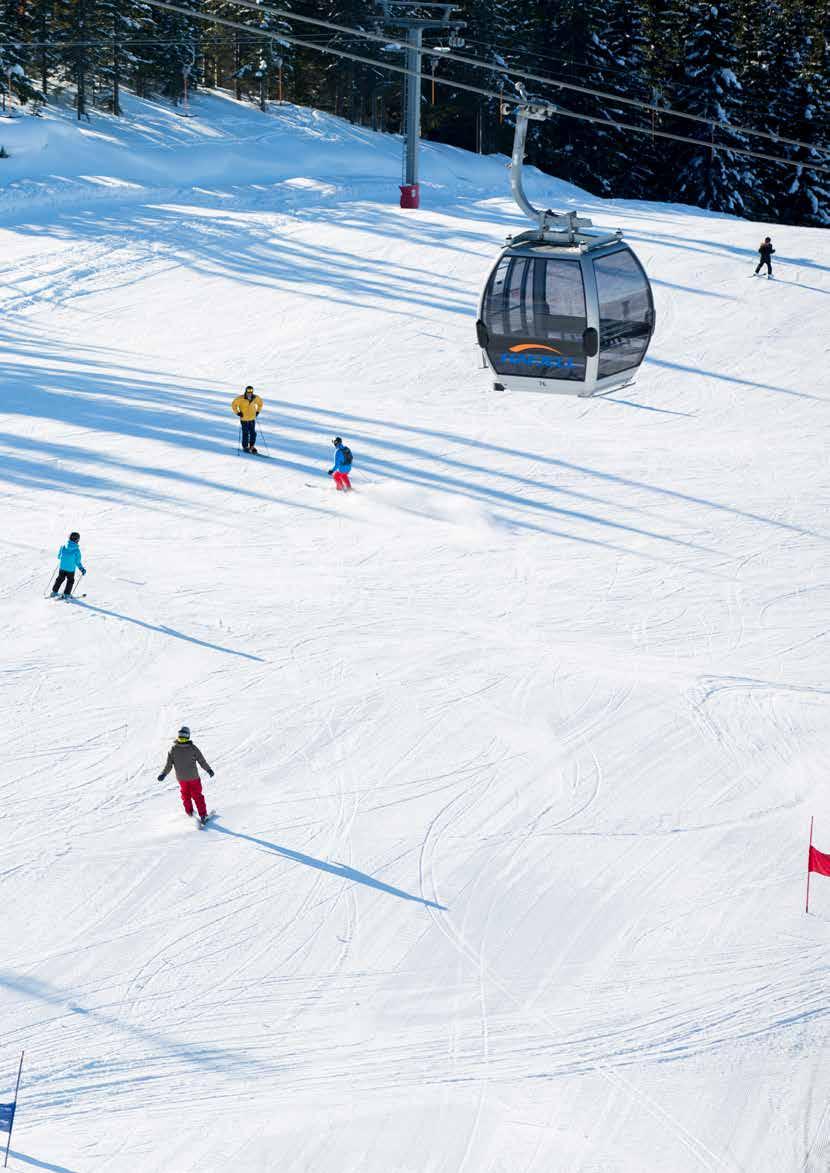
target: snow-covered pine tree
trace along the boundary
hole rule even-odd
[[[608,11],[608,22],[604,38],[605,52],[614,62],[614,69],[596,70],[602,80],[598,87],[619,92],[627,97],[652,102],[656,93],[651,81],[653,49],[648,30],[649,5],[646,0],[611,0]],[[609,188],[613,194],[630,198],[644,198],[653,191],[661,152],[658,140],[622,130],[616,136],[615,151],[606,159],[606,177]],[[608,101],[605,105],[606,116],[630,123],[656,126],[656,121],[627,105]]]
[[[318,82],[316,86],[309,72],[305,74],[305,83],[313,92],[316,88],[324,105],[354,122],[361,122],[368,116],[372,92],[380,81],[380,74],[369,66],[342,58],[325,55],[317,59]],[[379,11],[362,0],[323,0],[311,6],[307,3],[295,5],[298,12],[309,12],[317,17],[362,31],[380,31]],[[369,55],[373,49],[364,39],[344,33],[337,33],[325,39],[332,47],[363,55]],[[305,25],[303,35],[307,38],[314,35]]]
[[[235,72],[243,94],[252,97],[264,109],[267,101],[280,96],[278,81],[281,69],[284,74],[292,53],[290,42],[276,40],[272,37],[257,37],[253,30],[260,30],[270,33],[290,33],[291,29],[286,20],[267,11],[238,10],[235,18],[251,26],[252,33],[251,37],[240,36],[237,46],[238,62]]]
[[[145,87],[157,90],[176,103],[181,102],[184,92],[184,77],[187,70],[189,89],[195,88],[201,78],[201,40],[204,29],[203,22],[163,10],[156,10],[153,35],[161,42],[152,54],[148,54],[149,63],[142,67]],[[189,0],[188,6],[194,10],[202,10],[201,0]]]
[[[152,35],[152,8],[141,0],[90,0],[90,22],[94,40],[110,44],[96,44],[90,48],[90,63],[96,80],[95,93],[95,104],[120,115],[121,88],[128,80],[132,81],[151,64],[152,58],[147,50],[157,47],[140,44],[142,40]]]
[[[57,32],[55,12],[55,0],[37,0],[30,6],[31,38],[38,43],[31,53],[30,59],[31,76],[37,87],[41,101],[48,99],[51,81],[54,77],[59,66],[60,55],[57,49],[47,42],[54,39]]]
[[[501,149],[510,152],[513,121],[509,114],[502,114],[499,97],[489,98],[456,88],[448,83],[450,79],[477,86],[512,99],[516,96],[516,89],[499,69],[491,70],[459,65],[442,60],[443,54],[439,51],[425,59],[423,67],[425,82],[422,110],[422,127],[425,135],[485,154]],[[466,0],[459,17],[466,20],[467,26],[456,34],[465,44],[454,50],[494,66],[508,66],[522,60],[527,67],[526,56],[515,50],[516,37],[513,22],[515,16],[509,0]],[[453,49],[453,40],[446,32],[430,34],[429,40],[435,47]]]
[[[724,123],[740,122],[742,90],[735,72],[737,50],[731,0],[690,0],[687,10],[686,46],[684,63],[685,83],[680,93],[678,105],[685,111]],[[678,145],[675,155],[677,174],[674,191],[674,198],[705,208],[743,214],[746,204],[746,194],[753,182],[753,170],[747,159],[729,153],[729,147],[746,147],[745,137],[734,131],[718,129],[707,131],[704,127],[700,147]],[[707,140],[721,149],[710,150]],[[687,133],[688,124],[683,124],[682,133]]]
[[[779,81],[780,100],[788,112],[785,132],[790,137],[817,144],[816,149],[786,148],[787,157],[801,161],[805,164],[794,170],[779,168],[775,180],[776,201],[780,216],[790,223],[823,226],[830,225],[830,176],[811,167],[811,162],[827,165],[830,161],[830,45],[827,32],[816,19],[816,11],[809,13],[801,9],[791,17],[792,43],[783,73]]]
[[[781,0],[735,0],[739,5],[739,73],[743,90],[742,117],[745,125],[768,132],[789,134],[790,101],[785,94],[786,86],[781,84],[788,74],[788,61],[794,48],[788,17]],[[791,178],[790,172],[785,176],[780,168],[759,159],[750,163],[755,178],[746,195],[745,206],[746,214],[758,220],[774,220],[778,214],[782,182]],[[779,153],[776,143],[750,137],[748,141],[750,148],[775,154]]]
[[[33,31],[33,14],[30,5],[23,5],[12,0],[0,0],[0,93],[3,105],[8,109],[12,102],[27,103],[38,99],[39,88],[30,75],[30,64],[31,50],[24,44],[35,39]]]
[[[614,120],[613,108],[607,100],[563,90],[555,99],[564,109],[596,118],[601,121],[593,122],[571,118],[564,114],[554,117],[537,131],[540,148],[539,158],[542,166],[567,179],[599,194],[611,194],[610,174],[623,143],[621,133],[608,123]],[[619,64],[607,39],[613,0],[563,0],[552,14],[549,9],[542,25],[545,52],[572,64],[558,64],[552,75],[599,89],[610,90],[609,82]]]
[[[232,87],[235,98],[240,99],[247,90],[247,73],[245,66],[258,60],[260,39],[239,29],[216,26],[216,34],[211,39],[213,43],[211,50],[211,74],[209,84]],[[242,9],[233,4],[231,0],[207,0],[204,10],[218,17],[256,28],[258,21],[257,15],[251,11]]]

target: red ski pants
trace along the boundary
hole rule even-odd
[[[206,805],[202,790],[200,778],[185,780],[180,780],[179,784],[184,807],[189,816],[192,812],[194,802],[199,816],[204,818],[207,813]]]
[[[346,490],[352,487],[347,473],[335,472],[334,477],[335,484],[338,491]]]

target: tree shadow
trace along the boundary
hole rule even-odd
[[[772,279],[775,285],[786,285],[791,286],[808,291],[813,292],[830,295],[830,287],[826,288],[816,287],[803,284],[802,282],[784,279],[776,276]]]
[[[649,493],[654,504],[666,500],[694,504],[801,534],[812,531],[701,497],[536,453],[471,438],[449,430],[415,426],[268,397],[266,401],[266,431],[274,466],[317,477],[329,456],[331,431],[350,427],[363,434],[361,466],[400,481],[496,507],[509,507],[508,524],[542,533],[544,528],[529,522],[533,514],[599,528],[607,534],[644,536],[661,544],[716,553],[650,526],[631,524],[626,518],[662,516],[652,503],[623,503],[613,486],[626,486]],[[118,365],[112,351],[79,345],[77,354],[65,359],[58,343],[40,335],[36,338],[5,324],[6,357],[0,362],[5,414],[52,419],[77,429],[133,437],[236,459],[236,421],[230,413],[229,394],[192,386],[180,377]],[[189,485],[286,505],[320,515],[339,515],[338,510],[268,493],[235,480],[228,484],[184,471],[122,460],[106,445],[100,449],[38,441],[10,431],[1,437],[4,458],[0,463],[0,481],[52,489],[71,487],[93,496],[151,504],[169,499],[193,501],[193,495],[164,494],[161,485]],[[503,455],[569,474],[559,482],[492,467],[491,454]],[[810,395],[712,373],[714,377],[802,397]],[[593,537],[549,529],[549,536],[596,545]],[[463,451],[457,457],[436,451],[435,438],[457,444]],[[151,479],[147,487],[123,480],[125,472]],[[607,548],[639,557],[650,555],[607,542]],[[693,370],[661,359],[646,359],[656,365]],[[588,482],[583,488],[574,487],[574,473]],[[608,487],[609,493],[591,492],[592,485]],[[644,407],[662,416],[666,409]]]
[[[285,419],[280,422],[286,427],[304,426],[302,412],[312,419],[323,416],[328,423],[312,424],[327,438],[333,428],[340,429],[343,421],[360,426],[378,426],[403,435],[454,443],[482,453],[485,459],[489,453],[515,457],[532,463],[580,474],[612,488],[619,485],[641,490],[656,497],[702,507],[798,534],[826,540],[827,536],[807,528],[667,487],[558,459],[548,453],[535,453],[464,436],[454,431],[423,427],[305,404],[271,400],[272,406],[292,412],[293,421]],[[509,473],[495,472],[487,466],[435,455],[433,451],[407,443],[384,441],[382,446],[407,456],[427,457],[442,464],[448,464],[464,472],[481,472],[487,476],[563,495],[597,502],[618,510],[627,508],[615,500],[573,490],[557,484]],[[455,481],[454,485],[460,485],[464,495],[486,500],[490,492],[486,485],[472,488],[468,483]],[[397,476],[417,484],[417,471],[407,464]],[[707,374],[697,369],[647,357],[646,362]],[[734,381],[767,390],[801,395],[773,386],[736,379]],[[711,372],[711,377],[733,381],[731,376]],[[631,507],[631,511],[649,514],[650,510]]]
[[[752,260],[757,263],[757,246],[746,246],[736,245],[712,238],[700,238],[674,233],[633,229],[630,235],[630,239],[659,244],[670,242],[672,248],[711,255],[720,253],[744,260]],[[830,272],[830,266],[823,265],[810,258],[800,257],[781,257],[776,253],[775,266],[801,267],[821,272]],[[747,222],[737,219],[742,231],[749,231],[750,226]],[[703,210],[683,207],[683,211],[692,213]]]
[[[37,343],[19,335],[10,336],[22,354],[19,364],[7,359],[0,369],[9,387],[4,406],[6,413],[50,418],[95,432],[110,432],[215,453],[235,453],[228,440],[237,433],[226,396],[191,388],[170,376],[164,387],[154,384],[151,373],[115,368],[108,352],[86,347],[68,364],[34,366],[21,360],[31,352],[49,353],[48,339],[39,338]],[[539,513],[695,549],[704,549],[671,536],[582,509],[574,509],[495,486],[493,481],[522,490],[544,491],[582,503],[592,502],[619,512],[649,512],[569,487],[549,484],[513,473],[495,471],[483,464],[436,454],[433,449],[393,440],[373,441],[390,456],[364,456],[362,465],[400,480],[487,504],[514,507],[509,522],[520,529],[526,524],[522,513]],[[164,501],[156,485],[164,480],[247,495],[323,514],[335,514],[336,510],[275,497],[237,484],[227,485],[180,471],[135,464],[96,450],[23,438],[18,446],[31,450],[32,458],[15,454],[16,433],[5,434],[7,459],[0,464],[0,477],[27,486],[58,488],[71,484],[89,495]],[[302,412],[314,409],[267,398],[267,434],[276,465],[316,477],[331,445],[322,424]],[[153,489],[119,484],[117,473],[125,471],[153,477]],[[98,472],[72,469],[69,462],[88,463],[114,475],[103,478]],[[552,530],[549,534],[577,542],[584,540],[578,535]],[[412,456],[427,464],[425,468],[412,467]],[[182,423],[182,404],[187,403],[186,423]],[[624,553],[625,549],[608,543],[608,548]],[[429,430],[412,429],[416,434],[429,435]]]
[[[10,1148],[9,1155],[22,1163],[37,1169],[49,1171],[47,1173],[75,1173],[77,1172],[65,1166],[47,1162],[32,1157]]]
[[[274,232],[273,225],[252,215],[243,218],[224,202],[190,192],[178,202],[140,203],[100,210],[94,219],[79,212],[61,211],[52,223],[16,224],[15,232],[85,242],[111,242],[114,280],[110,287],[127,287],[144,280],[157,269],[125,277],[116,252],[126,239],[156,262],[173,261],[176,266],[210,276],[220,275],[248,287],[295,291],[299,286],[305,298],[363,308],[412,319],[420,308],[473,317],[477,313],[466,284],[436,267],[432,270],[347,250]],[[444,225],[413,224],[375,204],[355,205],[326,211],[328,220],[375,238],[384,235],[397,241],[428,242],[437,247],[461,251],[462,228],[449,236]],[[51,300],[64,303],[85,294],[84,286],[64,270],[58,287],[50,289]],[[31,301],[32,293],[21,292],[21,308]],[[17,308],[13,299],[7,306],[11,313]],[[106,276],[107,261],[100,266]]]
[[[236,458],[239,425],[230,410],[230,395],[193,388],[175,373],[143,371],[117,363],[113,351],[76,344],[77,354],[68,357],[58,342],[51,343],[46,334],[32,335],[6,322],[0,336],[0,382],[4,415],[51,420],[95,434],[112,434],[176,445],[187,449]],[[225,482],[175,468],[136,463],[111,453],[107,446],[98,449],[37,439],[15,431],[0,433],[0,480],[27,488],[66,489],[70,487],[84,495],[116,501],[137,499],[150,506],[179,497],[161,491],[159,485],[214,490],[324,515],[334,515],[334,510],[254,489],[239,480]],[[307,444],[295,444],[282,454],[282,463],[308,475],[320,471],[320,451]],[[124,473],[150,478],[151,487],[125,481]]]
[[[382,475],[511,511],[508,521],[515,526],[576,542],[595,539],[530,523],[533,514],[581,524],[609,533],[639,535],[665,544],[716,553],[650,527],[626,524],[631,515],[661,516],[656,504],[668,501],[694,504],[797,533],[812,534],[810,530],[679,491],[535,453],[525,452],[435,429],[408,427],[351,413],[335,412],[268,398],[264,423],[276,466],[316,477],[329,451],[323,421],[340,432],[345,425],[375,424],[388,433],[451,441],[481,454],[480,462],[436,453],[434,446],[357,435],[379,455],[363,454],[360,463]],[[184,204],[154,205],[145,201],[126,209],[110,206],[99,218],[68,213],[30,230],[74,240],[89,238],[99,244],[135,236],[153,255],[156,244],[181,266],[243,282],[281,287],[329,302],[380,305],[413,319],[421,307],[474,315],[467,285],[441,273],[354,251],[330,249],[277,235],[271,225],[234,214],[218,198],[189,192],[186,205],[192,216],[183,215]],[[94,431],[127,435],[214,454],[235,452],[236,433],[227,395],[192,385],[178,373],[144,371],[116,362],[116,352],[78,345],[67,359],[62,345],[6,325],[10,345],[19,355],[2,361],[5,412],[42,416]],[[183,471],[137,465],[66,445],[30,445],[58,460],[75,460],[93,466],[91,470],[55,469],[53,460],[41,464],[14,451],[22,445],[11,436],[9,456],[0,473],[15,483],[53,488],[68,481],[89,494],[163,500],[159,485],[178,482],[249,496],[327,515],[338,511],[279,498],[240,484],[225,485]],[[415,222],[369,202],[338,209],[339,222],[373,236],[382,233],[457,249],[477,248],[485,268],[491,262],[492,235],[448,228],[446,219],[460,216],[455,204],[439,222]],[[487,458],[494,452],[580,476],[591,484],[573,488],[574,475],[548,480],[490,468]],[[807,393],[712,372],[702,373],[731,383],[803,398],[821,398]],[[117,469],[153,478],[152,488],[117,487]],[[613,487],[626,486],[652,495],[645,505],[622,503]],[[649,356],[646,363],[701,374],[698,369]],[[634,408],[669,417],[669,410],[617,399]],[[84,283],[63,278],[67,298]],[[112,278],[123,281],[123,260]],[[608,494],[589,491],[598,484],[608,488]],[[649,557],[641,551],[623,550],[632,556]],[[591,509],[565,506],[591,502]]]
[[[712,371],[699,367],[659,358],[647,354],[645,364],[681,371],[741,386],[758,389],[788,396],[821,402],[828,402],[828,397],[815,395],[811,393],[750,380],[720,371]]]
[[[64,1014],[78,1015],[96,1025],[104,1027],[110,1036],[114,1032],[121,1032],[154,1049],[159,1049],[182,1062],[222,1074],[238,1069],[261,1075],[267,1074],[272,1076],[280,1071],[280,1067],[266,1060],[253,1057],[249,1052],[213,1045],[200,1046],[131,1022],[119,1013],[107,1013],[102,1009],[82,1005],[75,996],[29,974],[19,974],[13,971],[0,969],[0,986],[23,997],[33,999],[58,1009]],[[142,1082],[155,1077],[143,1075],[137,1078]],[[200,931],[197,925],[191,931],[195,937]]]
[[[75,604],[89,611],[99,613],[142,628],[179,639],[202,647],[229,655],[261,663],[266,662],[263,658],[252,654],[232,649],[182,633],[165,625],[155,625],[87,602],[79,598],[74,598]]]
[[[404,900],[440,910],[446,910],[446,906],[386,884],[370,875],[343,864],[330,863],[257,837],[234,831],[219,824],[214,816],[207,828],[237,839],[250,842],[278,856],[317,870],[369,887]]]

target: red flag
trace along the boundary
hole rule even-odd
[[[814,847],[810,845],[809,856],[808,870],[825,876],[830,876],[830,854],[820,852]]]

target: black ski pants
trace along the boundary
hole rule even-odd
[[[245,451],[256,445],[256,420],[245,421],[241,419],[242,441],[242,446]]]
[[[771,276],[772,275],[771,266],[771,258],[769,257],[766,258],[762,257],[759,261],[757,268],[756,266],[755,274],[757,275],[765,264],[767,267],[768,275]]]
[[[59,592],[62,584],[66,582],[64,593],[66,595],[70,595],[73,589],[75,580],[75,573],[61,570],[52,588],[54,592]]]

